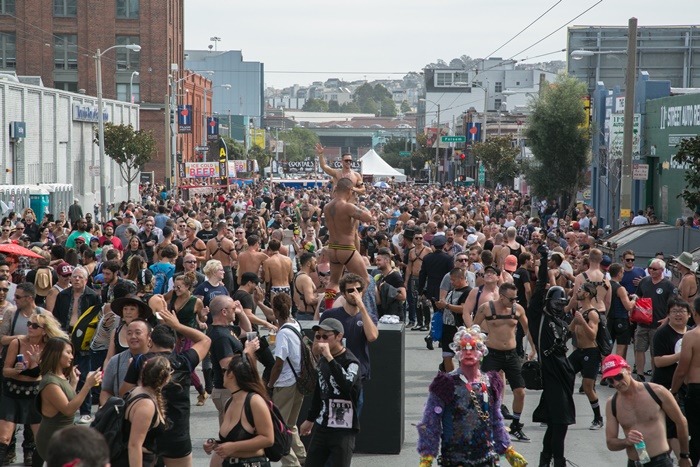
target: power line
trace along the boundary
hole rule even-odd
[[[557,3],[552,6],[539,16],[533,21],[520,31],[499,47],[495,50],[489,54],[485,57],[488,58],[501,49],[520,35],[528,29],[547,14],[557,6],[563,0],[558,0]]]

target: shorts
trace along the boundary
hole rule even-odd
[[[568,359],[572,366],[575,373],[581,373],[583,378],[592,379],[596,378],[601,361],[601,354],[597,347],[584,349],[576,349],[569,355]]]
[[[442,357],[453,357],[456,353],[449,347],[453,342],[454,335],[456,334],[457,328],[456,326],[447,325],[443,324],[442,336],[440,340],[442,351]]]
[[[653,349],[651,343],[653,342],[653,338],[656,331],[656,329],[647,327],[638,326],[635,335],[635,341],[634,348],[635,352],[645,352],[650,349],[653,358]]]
[[[522,363],[521,359],[517,354],[516,349],[506,350],[499,350],[488,348],[488,353],[484,358],[481,365],[481,372],[496,371],[504,371],[507,381],[512,389],[524,388],[525,384],[521,372]]]
[[[652,457],[649,463],[641,464],[640,462],[632,460],[628,460],[627,467],[671,467],[675,466],[669,453],[664,453],[659,455]]]
[[[271,294],[276,294],[285,293],[289,295],[291,295],[291,288],[288,286],[271,286],[270,289]]]
[[[608,329],[613,341],[620,345],[629,345],[631,342],[633,333],[631,325],[628,318],[611,318],[608,322]]]
[[[160,456],[172,459],[178,459],[186,457],[192,453],[192,442],[189,435],[185,437],[179,436],[174,438],[166,431],[163,436],[158,438],[156,443],[158,452]]]

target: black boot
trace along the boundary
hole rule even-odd
[[[23,452],[23,465],[27,467],[31,467],[33,465],[33,461],[34,449],[24,449]]]
[[[553,466],[556,467],[566,467],[566,459],[562,457],[563,458],[556,458],[555,457]]]
[[[3,465],[6,459],[9,447],[8,444],[2,443],[0,443],[0,465]]]
[[[539,467],[550,467],[552,456],[551,454],[540,453],[540,460],[538,466]]]
[[[212,369],[205,369],[207,370],[203,370],[204,382],[204,389],[208,394],[212,394],[213,388]]]

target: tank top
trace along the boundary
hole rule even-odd
[[[228,442],[243,441],[251,439],[258,435],[254,433],[250,433],[245,430],[242,424],[242,420],[245,415],[245,408],[253,394],[254,393],[248,393],[242,406],[239,421],[225,436],[219,433],[220,443]],[[227,411],[232,401],[232,397],[225,403],[225,412]],[[254,421],[248,420],[248,421],[252,426]]]
[[[189,298],[187,302],[178,310],[176,308],[175,303],[177,296],[173,293],[170,304],[169,309],[175,313],[176,313],[179,322],[186,326],[196,329],[196,319],[195,308],[197,297],[193,295]]]
[[[125,326],[126,323],[122,320],[118,326],[115,331],[115,337],[114,342],[115,348],[115,352],[114,356],[124,351],[128,350],[128,346],[129,345],[125,346],[122,345],[119,337],[121,329]]]
[[[619,297],[617,293],[618,289],[622,286],[617,282],[611,280],[612,292],[612,297],[611,304],[610,308],[611,318],[616,319],[624,319],[628,318],[628,314],[626,309],[624,307],[622,301]]]

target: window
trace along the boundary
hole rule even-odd
[[[140,66],[140,54],[124,47],[120,47],[116,49],[117,71],[121,70],[138,71]],[[139,36],[116,36],[116,45],[122,45],[139,44]]]
[[[9,33],[0,33],[0,69],[16,69],[16,38],[15,34]]]
[[[66,35],[56,34],[54,37],[54,68],[58,70],[77,70],[78,66],[78,56],[77,35]]]
[[[455,72],[454,75],[453,84],[459,86],[463,86],[468,85],[469,82],[468,77],[468,73],[459,72]]]
[[[78,83],[76,82],[71,82],[55,81],[53,87],[57,89],[63,90],[65,91],[77,93],[78,91]]]
[[[61,17],[72,17],[77,16],[77,0],[53,0],[53,12],[54,16]]]
[[[502,82],[495,82],[494,86],[495,90],[494,88],[495,93],[501,93],[503,89]]]
[[[117,95],[117,100],[127,102],[131,102],[131,97],[129,94],[129,84],[117,83],[116,87]],[[140,103],[140,84],[134,82],[132,90],[134,98],[134,103]]]
[[[139,6],[140,0],[116,0],[116,18],[132,18],[134,19],[139,17]]]
[[[500,111],[501,109],[501,105],[502,101],[500,98],[496,98],[495,100],[494,98],[494,108],[496,111]]]
[[[468,73],[464,72],[436,72],[434,80],[436,86],[468,86],[469,81],[468,78]]]
[[[15,13],[15,0],[0,0],[0,15],[14,15]]]

